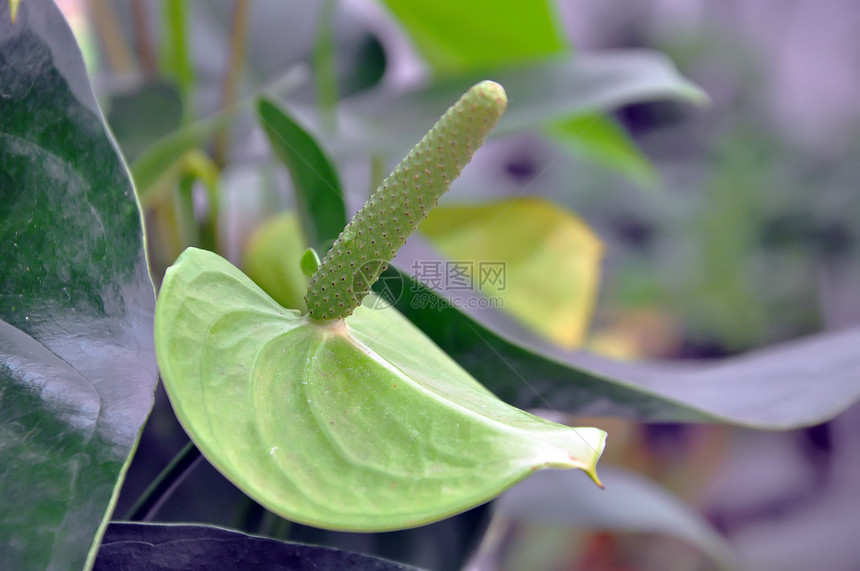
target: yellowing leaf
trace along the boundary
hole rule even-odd
[[[420,228],[438,250],[451,260],[475,263],[474,285],[488,297],[501,299],[504,310],[533,331],[564,347],[571,348],[581,344],[590,321],[599,280],[599,266],[603,249],[602,243],[580,219],[545,200],[536,198],[519,198],[480,205],[458,206],[441,206],[432,211]],[[504,280],[481,279],[480,263],[504,262]]]

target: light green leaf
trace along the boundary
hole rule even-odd
[[[588,159],[617,171],[643,186],[652,187],[658,183],[659,175],[655,167],[624,129],[610,117],[596,113],[588,113],[552,123],[545,128],[545,132],[549,135],[564,149],[576,156]]]
[[[472,271],[472,284],[487,297],[501,300],[501,308],[535,332],[564,347],[575,347],[582,343],[589,326],[597,291],[603,247],[601,242],[581,220],[540,198],[522,198],[477,205],[462,205],[440,206],[433,210],[420,228],[437,250],[449,259],[468,263]]]
[[[178,418],[206,457],[245,492],[271,510],[294,521],[332,529],[378,531],[423,525],[483,503],[540,468],[581,468],[594,477],[594,466],[603,448],[605,433],[597,429],[563,427],[503,404],[394,310],[359,307],[350,318],[321,323],[279,306],[240,271],[213,253],[189,248],[167,272],[156,308],[156,346],[163,379]]]
[[[473,0],[469,2],[454,0],[435,0],[431,2],[420,2],[405,0],[384,0],[387,6],[403,25],[425,58],[435,71],[443,74],[470,69],[484,69],[529,62],[565,51],[567,47],[556,13],[554,3],[547,0],[531,0],[527,2],[500,2],[492,0]]]

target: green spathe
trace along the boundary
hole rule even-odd
[[[595,478],[594,467],[604,445],[605,433],[593,428],[571,428],[546,421],[503,403],[468,374],[395,310],[360,307],[348,319],[320,322],[278,305],[247,277],[221,257],[203,250],[187,249],[165,276],[156,311],[156,346],[164,382],[178,418],[204,454],[224,474],[262,505],[286,518],[319,527],[344,530],[381,531],[421,525],[452,515],[488,500],[538,468],[581,468]]]

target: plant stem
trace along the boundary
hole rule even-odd
[[[162,16],[164,32],[162,41],[160,58],[162,71],[168,76],[173,78],[176,82],[180,92],[183,106],[183,124],[195,118],[195,106],[192,97],[192,90],[194,82],[194,75],[189,48],[188,17],[189,3],[185,0],[163,0],[162,7]]]
[[[220,109],[226,109],[232,107],[236,100],[237,84],[245,56],[247,28],[249,14],[250,0],[235,0],[234,4],[231,33],[229,62],[223,86]],[[216,164],[222,167],[226,164],[229,151],[229,127],[224,127],[216,136],[214,157]]]
[[[157,63],[154,49],[152,45],[148,19],[147,17],[146,2],[143,0],[132,0],[131,5],[133,25],[135,41],[135,45],[141,70],[147,76],[152,76],[156,74],[157,70]]]
[[[110,4],[104,0],[90,0],[88,4],[89,11],[98,33],[104,45],[108,61],[112,71],[118,75],[132,74],[136,68],[135,60],[125,40],[120,32],[121,26]]]
[[[125,519],[129,521],[150,521],[166,500],[202,458],[201,454],[193,442],[189,442],[171,461],[153,481],[128,512]]]
[[[337,0],[323,0],[320,9],[313,55],[318,104],[323,126],[330,134],[336,131],[336,110],[338,98],[337,81],[335,61],[335,48],[333,28]]]

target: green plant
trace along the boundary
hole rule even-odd
[[[539,468],[581,467],[597,480],[594,469],[606,435],[597,429],[561,427],[505,405],[470,376],[395,311],[358,308],[383,270],[478,148],[507,105],[503,90],[497,83],[483,82],[470,89],[411,151],[340,234],[311,279],[306,298],[308,315],[283,309],[224,259],[203,250],[188,249],[164,277],[155,318],[156,344],[162,375],[178,417],[204,453],[225,475],[268,508],[292,520],[335,529],[381,531],[425,524],[481,503]]]
[[[665,364],[620,363],[506,335],[451,305],[435,291],[393,266],[382,275],[405,284],[392,309],[359,308],[347,321],[351,339],[330,325],[318,325],[278,306],[235,269],[212,253],[190,249],[165,281],[158,321],[174,309],[183,323],[158,341],[193,348],[198,371],[171,357],[164,370],[173,391],[199,390],[207,395],[174,398],[180,416],[218,466],[245,485],[258,476],[276,478],[286,489],[298,468],[323,467],[308,479],[354,475],[362,486],[341,485],[340,505],[378,493],[390,512],[373,521],[365,505],[349,517],[296,506],[297,498],[275,500],[281,512],[305,521],[354,529],[403,527],[438,518],[486,499],[546,457],[512,468],[504,444],[517,441],[518,453],[533,453],[528,429],[487,448],[503,460],[489,469],[468,445],[456,445],[457,460],[465,463],[458,497],[438,506],[423,496],[414,515],[390,514],[402,491],[383,496],[379,481],[335,455],[305,405],[309,396],[326,410],[338,406],[368,434],[393,428],[384,415],[392,408],[407,430],[364,442],[369,454],[395,442],[400,456],[421,428],[464,414],[427,398],[426,388],[434,386],[528,426],[545,441],[570,443],[572,431],[511,409],[552,407],[557,413],[621,415],[645,421],[720,422],[772,429],[809,425],[830,418],[857,400],[856,329],[822,336],[735,359],[680,368]],[[217,547],[245,542],[257,555],[303,557],[310,564],[325,556],[356,564],[358,556],[280,542],[225,535],[221,530],[156,525],[108,524],[151,400],[156,376],[152,343],[153,303],[143,246],[141,217],[126,168],[97,105],[72,36],[52,1],[24,0],[12,25],[5,2],[0,7],[0,123],[2,127],[0,198],[0,455],[2,496],[0,559],[12,568],[82,568],[101,558],[105,565],[146,561],[136,548],[145,540],[154,556],[217,563]],[[498,126],[502,134],[537,125],[554,137],[576,138],[604,161],[642,177],[641,155],[610,127],[599,129],[603,145],[565,127],[582,120],[608,125],[598,112],[631,101],[668,97],[686,101],[702,99],[698,90],[678,76],[666,59],[648,53],[565,57],[566,44],[540,26],[554,24],[546,3],[532,9],[512,4],[499,13],[499,30],[528,26],[544,30],[512,67],[492,58],[506,34],[488,34],[469,51],[474,36],[426,25],[433,17],[415,10],[451,11],[451,3],[389,4],[419,41],[439,74],[428,88],[399,96],[382,91],[368,104],[343,100],[339,106],[362,127],[361,149],[376,153],[401,152],[465,88],[488,75],[507,87],[512,107]],[[186,115],[136,156],[131,169],[147,217],[156,222],[148,234],[155,266],[186,245],[219,246],[221,162],[209,157],[207,144],[249,101],[227,102],[220,115],[198,122]],[[278,101],[271,93],[257,105],[257,117],[294,180],[300,233],[293,224],[291,239],[323,251],[347,223],[337,164],[327,156],[325,130],[312,134],[294,116],[295,101]],[[256,439],[249,430],[275,431],[285,421],[281,405],[306,422],[304,460],[277,459],[263,469],[249,472],[245,444]],[[309,358],[314,346],[331,349],[318,371],[279,355],[264,355],[271,373],[252,380],[240,369],[264,338],[297,340]],[[374,372],[360,377],[400,383],[408,368],[413,404],[403,404],[394,386],[367,390],[341,379],[332,380],[347,393],[327,392],[319,373],[344,370],[331,356]],[[701,545],[725,564],[730,557],[716,534],[687,512],[677,508],[671,517],[686,524],[671,531]],[[242,382],[223,394],[193,385],[197,375],[221,368]],[[190,446],[144,499],[150,505],[163,498],[194,452]],[[471,423],[467,435],[446,424],[441,436],[464,444],[474,434],[491,441],[499,433]],[[614,479],[636,499],[648,497],[664,508],[672,501],[622,477]],[[209,215],[196,217],[191,191],[195,180],[208,183]],[[564,476],[536,491],[573,503],[578,496],[557,493],[572,481]],[[533,497],[517,506],[514,495],[498,509],[543,515]],[[190,90],[187,62],[170,62],[184,95]],[[462,22],[477,29],[486,6],[460,10]],[[271,503],[280,486],[253,483],[255,495]],[[210,428],[218,437],[206,435],[211,403],[229,416]],[[218,343],[200,345],[201,330],[219,333]],[[259,389],[260,410],[248,410],[245,398]],[[355,353],[359,343],[374,348],[381,358]],[[276,382],[286,369],[296,371],[291,384]],[[204,322],[221,318],[232,307],[238,311],[212,328]],[[355,404],[370,406],[377,416],[358,414]],[[628,525],[614,513],[603,525]],[[407,356],[396,350],[402,343],[416,350]],[[596,450],[602,434],[587,431]],[[179,25],[187,15],[170,12]]]

